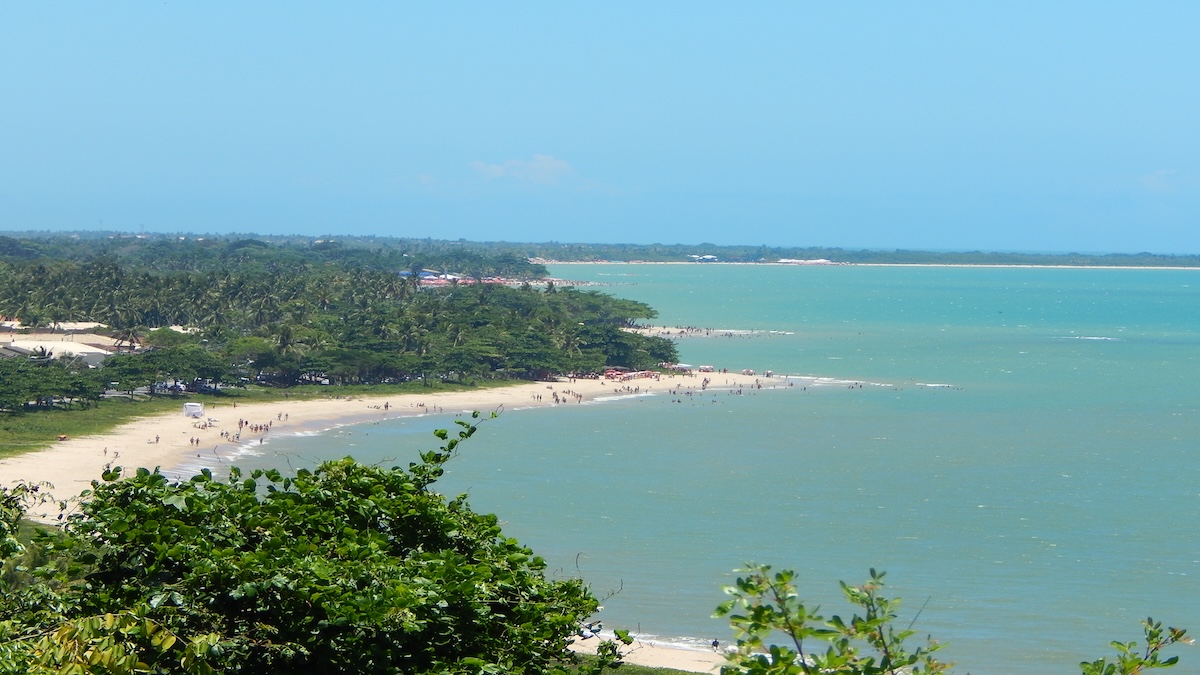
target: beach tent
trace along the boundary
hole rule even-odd
[[[204,407],[202,403],[189,402],[183,404],[183,411],[186,417],[201,418],[204,414]]]

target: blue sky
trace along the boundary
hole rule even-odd
[[[376,234],[476,240],[804,245],[891,249],[1200,253],[1200,2],[812,3],[426,3],[91,3],[9,3],[0,7],[0,230],[116,229],[199,233]]]

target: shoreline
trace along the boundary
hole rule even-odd
[[[1081,265],[1014,263],[869,263],[852,262],[806,263],[756,262],[741,262],[723,261],[699,263],[688,261],[567,261],[544,260],[540,264],[549,265],[677,265],[706,266],[715,265],[738,266],[768,266],[809,268],[816,267],[909,267],[1005,269],[1071,269],[1086,270],[1090,269],[1117,270],[1151,270],[1200,271],[1200,266],[1144,266],[1122,265]]]
[[[703,391],[800,386],[811,378],[690,372],[624,380],[563,378],[481,390],[383,396],[332,397],[324,399],[207,406],[203,419],[187,418],[181,410],[138,418],[102,434],[59,441],[45,449],[0,459],[0,485],[10,486],[19,481],[52,485],[47,491],[68,502],[68,514],[74,501],[109,466],[122,466],[126,474],[139,467],[160,468],[165,474],[178,470],[192,457],[234,455],[257,438],[264,442],[273,434],[322,433],[332,428],[406,417],[445,415],[448,423],[464,412],[520,409],[602,403],[606,397],[653,394],[689,395]],[[626,663],[700,673],[717,673],[726,661],[719,653],[654,642],[635,641],[624,659]],[[63,515],[52,502],[27,513],[27,517],[52,525]],[[570,644],[572,651],[593,654],[598,640]]]
[[[642,641],[633,636],[635,641],[629,646],[619,645],[625,655],[621,660],[627,664],[657,668],[667,668],[696,673],[719,673],[722,666],[729,664],[724,655],[724,651],[720,652],[707,649],[694,649],[651,641]],[[599,635],[598,639],[579,639],[567,646],[570,650],[580,654],[594,655],[601,640],[613,639],[607,631]]]
[[[76,498],[108,468],[120,466],[127,472],[141,467],[169,472],[180,469],[192,459],[206,457],[233,457],[248,446],[260,445],[281,434],[320,433],[332,428],[406,417],[445,415],[449,420],[462,413],[600,403],[607,397],[677,391],[700,392],[706,380],[708,390],[802,386],[804,378],[767,377],[737,373],[698,373],[692,372],[622,380],[564,378],[469,391],[337,397],[291,401],[207,405],[201,419],[184,416],[182,400],[178,411],[137,418],[102,434],[57,441],[46,448],[0,459],[0,486],[11,486],[19,482],[43,484],[59,500]],[[47,505],[27,515],[45,522],[57,522],[58,508]]]

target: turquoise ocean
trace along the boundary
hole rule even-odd
[[[596,290],[649,303],[660,312],[653,324],[710,327],[714,335],[679,341],[683,362],[830,378],[826,385],[714,394],[674,404],[670,395],[626,397],[552,409],[509,410],[487,422],[450,465],[439,489],[447,494],[468,493],[474,509],[500,514],[506,531],[549,560],[552,575],[583,577],[604,601],[604,625],[632,629],[650,638],[694,646],[732,639],[727,623],[710,617],[735,569],[750,560],[798,570],[802,595],[827,615],[849,613],[836,582],[861,583],[871,567],[887,571],[888,592],[904,598],[901,623],[948,644],[939,655],[958,664],[956,673],[1078,673],[1077,662],[1110,653],[1109,640],[1137,640],[1144,617],[1200,630],[1200,270],[692,265],[612,265],[551,265],[552,276],[597,283]],[[349,454],[365,462],[411,462],[417,450],[437,447],[431,431],[453,424],[448,413],[276,438],[239,458],[241,467],[300,465]],[[1200,650],[1183,648],[1180,672],[1200,672]]]

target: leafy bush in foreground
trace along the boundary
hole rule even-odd
[[[729,618],[737,639],[737,650],[728,656],[729,664],[721,669],[722,675],[812,675],[911,675],[947,673],[952,665],[938,660],[933,654],[942,646],[932,640],[914,648],[908,642],[915,632],[895,627],[900,600],[881,595],[884,573],[870,570],[870,579],[862,586],[841,585],[845,597],[857,610],[849,620],[836,615],[827,619],[817,614],[817,608],[806,607],[796,594],[793,570],[771,571],[770,565],[748,565],[733,585],[724,588],[731,599],[719,605],[714,615]],[[1148,618],[1144,624],[1145,644],[1112,642],[1118,656],[1079,664],[1083,675],[1134,675],[1149,669],[1172,667],[1179,657],[1163,658],[1162,650],[1177,643],[1191,643],[1183,629],[1166,628]],[[782,636],[785,644],[768,643]]]
[[[47,528],[28,546],[18,525],[27,505],[48,500],[38,485],[0,488],[0,675],[176,673],[519,673],[561,673],[575,659],[565,650],[582,621],[597,610],[597,603],[580,580],[547,581],[544,561],[501,533],[496,516],[473,513],[462,497],[448,500],[430,489],[460,442],[475,434],[476,424],[462,420],[456,437],[436,431],[445,444],[406,469],[370,467],[343,458],[287,478],[272,470],[244,475],[235,469],[225,482],[206,472],[180,484],[146,468],[123,480],[115,468],[93,487],[63,530]],[[793,572],[752,564],[726,591],[732,598],[716,610],[730,619],[738,644],[721,673],[755,675],[831,674],[892,675],[948,672],[949,665],[935,659],[937,643],[909,647],[912,630],[895,628],[899,601],[881,595],[883,574],[873,571],[866,585],[841,587],[856,611],[852,618],[823,618],[797,598]],[[1176,664],[1178,657],[1164,658],[1163,649],[1188,640],[1185,631],[1146,619],[1144,644],[1113,642],[1117,657],[1079,664],[1084,675],[1129,675]],[[604,642],[597,658],[569,672],[594,675],[619,664],[618,644]],[[617,630],[617,641],[629,645],[628,633]]]
[[[287,479],[275,471],[257,471],[247,477],[235,470],[225,482],[207,472],[179,484],[145,468],[122,480],[115,469],[97,483],[65,528],[72,569],[55,571],[60,586],[47,582],[17,591],[6,583],[0,589],[0,640],[0,672],[62,672],[395,673],[552,672],[581,621],[596,610],[598,604],[579,580],[551,581],[544,577],[544,561],[501,532],[496,516],[473,513],[462,497],[448,500],[430,489],[458,442],[474,433],[475,425],[463,421],[457,438],[406,469],[382,469],[339,459]],[[3,536],[5,553],[15,550],[11,537]]]

